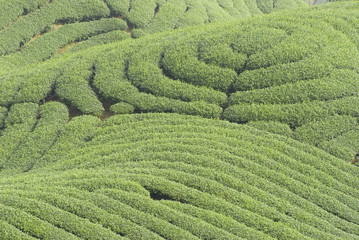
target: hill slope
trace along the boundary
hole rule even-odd
[[[359,2],[345,2],[264,15],[259,13],[294,6],[294,2],[264,1],[205,0],[191,1],[114,1],[16,0],[17,7],[9,11],[10,2],[0,0],[7,15],[0,15],[1,54],[0,61],[0,239],[269,239],[359,239],[359,169],[345,161],[353,156],[359,145],[359,98],[358,91],[359,49],[358,25]],[[147,34],[180,27],[175,31]],[[216,23],[182,28],[212,22]]]
[[[294,12],[267,15],[240,21],[233,21],[192,28],[150,36],[133,41],[118,42],[88,49],[73,54],[69,53],[49,61],[30,67],[23,71],[16,67],[1,74],[2,83],[0,87],[0,92],[3,97],[0,102],[1,107],[21,102],[37,102],[55,94],[63,100],[84,113],[89,114],[101,115],[104,109],[101,103],[105,100],[112,103],[126,102],[134,106],[136,112],[173,112],[199,115],[207,117],[220,118],[223,110],[225,119],[237,122],[246,122],[252,120],[278,120],[295,127],[336,114],[354,116],[358,115],[358,109],[350,107],[353,101],[357,101],[358,77],[358,49],[356,43],[356,35],[348,34],[356,30],[357,19],[350,14],[357,11],[358,3],[341,3],[341,9],[334,4],[329,7],[298,10]],[[23,59],[10,55],[6,62],[20,64]],[[341,18],[332,18],[337,15],[348,16]]]
[[[78,44],[72,51],[77,51],[91,46],[104,44],[110,42],[123,40],[131,36],[138,37],[150,33],[154,33],[195,25],[200,25],[212,22],[237,19],[284,9],[306,5],[300,0],[272,1],[273,0],[260,1],[258,5],[256,0],[173,0],[110,0],[106,1],[100,0],[21,0],[13,1],[1,0],[0,21],[0,56],[15,55],[25,63],[31,63],[44,60],[69,49]]]
[[[123,238],[138,239],[236,239],[244,238],[271,239],[359,239],[358,195],[358,170],[319,150],[292,140],[248,127],[217,120],[171,114],[136,114],[111,117],[102,124],[96,117],[86,116],[78,117],[66,124],[66,107],[57,103],[49,103],[40,107],[41,118],[34,122],[37,113],[24,112],[30,105],[15,105],[7,120],[8,124],[0,142],[22,130],[24,137],[7,161],[3,161],[0,182],[0,194],[2,234],[40,238],[62,238],[119,239]],[[15,142],[11,137],[3,148],[9,153]],[[25,133],[26,124],[33,132]],[[64,116],[55,121],[51,116]],[[22,116],[22,122],[14,116]]]

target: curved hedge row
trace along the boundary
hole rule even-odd
[[[32,63],[40,62],[50,58],[58,52],[63,48],[74,42],[85,40],[92,36],[100,37],[104,33],[105,33],[121,29],[123,31],[127,29],[127,25],[125,21],[115,18],[110,19],[103,19],[94,21],[68,24],[61,27],[56,31],[50,32],[34,40],[29,44],[25,44],[20,50],[20,51],[10,57],[11,61],[15,61],[19,64],[21,63],[25,65]]]
[[[109,118],[99,127],[100,121],[96,117],[86,116],[76,117],[67,124],[55,125],[51,129],[61,129],[53,144],[44,145],[38,132],[45,127],[45,122],[54,123],[50,116],[60,110],[56,104],[49,103],[40,107],[41,116],[33,131],[28,134],[28,141],[21,142],[13,154],[26,163],[34,161],[32,169],[22,168],[23,163],[5,164],[0,173],[1,205],[0,224],[5,226],[9,234],[27,234],[29,238],[63,238],[120,239],[124,238],[135,239],[240,239],[244,238],[267,239],[359,239],[359,226],[358,205],[359,187],[358,169],[313,147],[250,127],[233,124],[227,122],[175,114],[142,114],[120,115]],[[16,155],[31,142],[33,154],[22,156]],[[14,169],[21,169],[27,174],[12,175]]]
[[[231,121],[242,122],[264,120],[277,120],[294,127],[335,114],[356,116],[354,110],[345,112],[336,107],[335,102],[348,105],[347,99],[354,99],[358,86],[358,50],[351,37],[347,36],[348,31],[339,31],[339,26],[351,26],[355,29],[355,18],[340,18],[337,23],[331,17],[336,12],[342,14],[357,11],[357,4],[352,3],[352,9],[338,9],[334,3],[326,15],[324,10],[315,8],[298,10],[293,12],[260,16],[250,19],[189,28],[170,33],[153,35],[134,41],[117,42],[87,49],[84,41],[85,50],[71,52],[32,67],[0,73],[1,80],[0,91],[4,97],[0,101],[0,106],[8,106],[21,102],[32,102],[37,103],[48,96],[53,90],[62,100],[86,114],[101,115],[104,110],[101,101],[105,100],[113,104],[123,102],[134,106],[134,112],[172,112],[203,116],[213,118],[224,118]],[[92,24],[91,22],[74,24],[62,27],[52,34],[59,34],[61,29]],[[317,10],[323,14],[314,22],[307,21],[305,17],[312,18]],[[117,26],[120,20],[108,19],[93,22],[112,22]],[[46,34],[32,43],[44,41]],[[12,62],[15,58],[8,56],[7,61]],[[134,2],[134,9],[142,4]],[[159,7],[168,3],[157,2]]]
[[[201,24],[219,21],[252,16],[258,14],[267,13],[278,10],[296,7],[303,7],[306,5],[302,2],[297,0],[289,1],[267,1],[267,4],[262,1],[255,1],[251,0],[247,1],[235,1],[231,0],[223,1],[197,0],[171,0],[167,1],[157,0],[142,1],[136,0],[126,0],[122,1],[108,0],[107,3],[112,12],[117,15],[123,16],[131,26],[137,28],[146,33],[153,33]]]
[[[0,31],[4,28],[8,27],[15,21],[19,18],[31,12],[32,12],[38,8],[44,6],[44,5],[49,3],[49,0],[20,0],[10,1],[2,0],[0,1],[2,8],[1,6],[0,21]]]
[[[3,55],[13,53],[21,47],[25,43],[31,40],[32,37],[43,32],[47,32],[56,22],[70,22],[100,18],[109,16],[110,12],[102,0],[93,0],[89,1],[81,0],[72,1],[68,0],[54,0],[54,1],[38,10],[19,19],[12,24],[11,27],[4,29],[0,32],[0,56]]]
[[[103,26],[98,30],[99,24],[86,23],[89,21],[110,18],[119,24],[112,24],[112,28],[121,29],[125,33],[134,37],[139,37],[148,33],[160,32],[193,25],[201,25],[215,21],[236,19],[284,8],[292,8],[296,6],[306,6],[299,0],[287,0],[279,4],[272,4],[270,9],[262,12],[257,6],[257,2],[253,0],[247,1],[234,1],[190,0],[172,0],[168,1],[156,0],[141,1],[135,0],[111,0],[107,1],[97,0],[86,1],[82,0],[38,0],[34,1],[22,0],[9,1],[1,0],[0,21],[0,56],[13,54],[23,49],[24,53],[16,54],[15,58],[9,57],[1,60],[4,69],[7,64],[9,68],[13,65],[33,64],[29,58],[33,57],[37,61],[41,61],[50,57],[58,50],[63,51],[67,50],[66,44],[74,45],[79,41],[85,40],[92,35],[110,31],[111,26]],[[100,38],[115,40],[123,41],[125,34],[118,36],[104,36]],[[89,46],[97,45],[102,43],[109,42],[108,40],[93,41]],[[67,28],[66,23],[83,22]],[[84,49],[87,43],[78,49]]]
[[[317,101],[289,104],[262,104],[252,103],[250,104],[246,103],[234,105],[227,108],[224,113],[224,117],[229,120],[235,122],[244,123],[250,121],[258,121],[262,120],[269,121],[277,121],[289,124],[293,128],[315,121],[319,121],[331,116],[338,114],[339,115],[346,115],[354,117],[359,117],[359,108],[357,104],[359,104],[359,97],[355,95],[338,99],[326,101]]]
[[[358,3],[339,4],[264,16],[238,21],[218,22],[297,5],[297,1],[167,0],[112,0],[70,1],[66,0],[36,1],[32,5],[26,0],[16,0],[19,6],[0,20],[0,55],[9,54],[0,60],[5,63],[0,72],[0,238],[15,239],[332,239],[359,239],[359,169],[342,160],[353,156],[358,146],[358,121],[359,114],[358,75]],[[155,32],[215,21],[219,23],[148,36],[134,41],[115,42],[127,38],[133,27],[132,37]],[[65,53],[45,61],[66,44],[87,39]],[[37,53],[30,65],[19,66],[32,54]],[[49,47],[41,53],[37,46],[49,41]],[[55,30],[32,38],[37,34],[51,27]],[[14,55],[20,40],[25,45]],[[84,116],[56,100],[78,109]],[[249,122],[244,126],[223,120],[240,123]],[[24,14],[15,19],[21,8]],[[74,21],[80,22],[61,26]]]
[[[323,149],[329,153],[335,156],[343,159],[347,161],[349,161],[357,154],[359,145],[358,136],[359,138],[359,131],[358,127],[355,127],[355,128],[349,131],[336,136],[337,137],[321,142],[318,146],[318,147]]]

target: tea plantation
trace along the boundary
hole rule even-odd
[[[0,1],[0,239],[229,239],[359,239],[359,168],[350,162],[359,151],[359,1],[336,2],[310,7],[300,0],[27,0]]]

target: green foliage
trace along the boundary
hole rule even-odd
[[[277,29],[269,27],[270,26],[257,26],[254,28],[247,27],[245,32],[244,30],[242,34],[237,34],[236,39],[233,40],[232,47],[235,51],[245,53],[243,54],[252,55],[256,53],[264,51],[266,49],[270,49],[277,45],[285,39],[286,39],[287,35],[284,29]]]
[[[161,96],[169,98],[178,99],[185,101],[203,101],[219,105],[224,105],[227,99],[225,94],[206,87],[197,87],[187,83],[180,81],[174,81],[170,78],[164,75],[159,67],[152,63],[144,63],[140,56],[137,58],[132,56],[128,69],[128,77],[132,84],[142,91],[148,92],[153,94],[157,96]]]
[[[97,0],[58,0],[30,9],[34,12],[13,21],[18,9],[3,18],[15,22],[7,28],[0,30],[0,52],[7,55],[0,58],[0,238],[17,239],[301,239],[359,239],[359,169],[348,163],[359,147],[357,120],[359,116],[358,73],[357,3],[339,4],[255,17],[239,21],[235,19],[302,5],[298,0],[263,2],[252,0],[185,0],[181,1]],[[52,58],[57,49],[75,41],[87,40],[67,52]],[[72,22],[42,36],[28,44],[33,36],[58,24]],[[217,23],[151,35],[147,34],[208,22]],[[104,110],[102,101],[120,115],[99,117]],[[58,99],[88,115],[75,116],[79,113],[71,108],[71,120],[66,105],[51,100]],[[133,28],[132,37],[146,36],[134,41],[118,41],[129,37],[127,32]],[[20,40],[26,45],[16,54],[9,54],[17,50]],[[44,52],[34,46],[49,42]],[[33,57],[21,56],[32,47]],[[6,45],[12,36],[13,43]]]
[[[66,106],[60,103],[56,102],[50,102],[40,107],[39,114],[40,114],[40,118],[36,124],[34,130],[33,128],[30,135],[29,133],[25,139],[24,137],[22,144],[16,147],[12,153],[8,158],[4,164],[3,167],[4,170],[11,170],[12,173],[17,171],[22,172],[30,170],[38,159],[51,147],[56,140],[59,133],[65,125],[68,119],[68,111]],[[22,108],[27,105],[21,105]]]
[[[359,144],[359,129],[357,126],[356,128],[347,132],[346,132],[339,136],[336,136],[336,138],[321,142],[318,146],[318,147],[323,149],[329,153],[333,155],[346,161],[351,161],[358,152]]]
[[[281,136],[242,125],[190,116],[174,114],[126,114],[108,118],[99,129],[99,119],[89,116],[76,117],[64,127],[56,141],[27,174],[0,175],[0,203],[3,207],[0,219],[9,223],[33,237],[39,238],[56,229],[62,229],[81,238],[96,238],[119,236],[136,239],[183,239],[213,238],[230,239],[250,238],[261,239],[290,238],[313,239],[348,239],[359,234],[357,210],[359,197],[357,170],[346,163],[315,148]],[[34,219],[37,219],[36,226],[42,225],[41,231],[36,229]],[[25,221],[34,223],[24,226]],[[14,218],[15,214],[22,218]],[[60,238],[62,233],[57,230]],[[36,129],[31,135],[36,135]]]
[[[130,8],[126,18],[129,22],[132,25],[136,28],[144,28],[151,20],[154,14],[156,6],[156,1],[154,0],[143,1],[139,0],[131,0],[130,4]]]
[[[117,30],[97,35],[91,37],[87,40],[78,43],[74,46],[69,49],[70,52],[75,52],[84,50],[92,47],[97,46],[104,44],[113,43],[113,42],[125,40],[130,39],[130,36],[126,33],[121,30]]]
[[[222,45],[211,46],[205,45],[201,46],[199,52],[200,50],[200,59],[206,63],[211,65],[223,67],[221,68],[227,68],[232,69],[238,72],[242,70],[245,64],[247,59],[247,55],[242,53],[234,52],[232,48],[229,46],[224,44]]]
[[[16,0],[12,1],[1,1],[0,20],[0,30],[9,26],[10,25],[19,18],[32,12],[38,8],[43,6],[49,2],[49,0]]]
[[[109,15],[109,10],[102,0],[75,0],[77,1],[69,0],[57,0],[33,13],[23,17],[14,23],[8,28],[0,32],[0,55],[12,53],[19,49],[21,45],[31,40],[32,37],[43,32],[47,32],[56,22],[73,22],[83,20],[89,20],[104,17]]]
[[[219,104],[224,103],[225,95],[206,88],[197,88],[190,85],[178,82],[178,83],[168,79],[160,73],[160,69],[156,68],[156,65],[148,64],[149,71],[144,63],[139,64],[135,61],[129,65],[127,75],[125,71],[126,66],[125,61],[125,56],[121,55],[114,55],[111,53],[108,58],[101,59],[95,66],[96,72],[94,81],[94,85],[101,93],[114,102],[126,102],[134,106],[136,110],[144,112],[172,112],[203,116],[213,118],[219,118],[223,109],[216,105],[212,104],[212,102]],[[147,91],[141,93],[138,89]],[[180,100],[190,101],[192,102],[185,102]],[[202,101],[203,99],[210,103]],[[136,58],[136,54],[132,57]],[[198,95],[191,95],[194,93]]]
[[[150,33],[154,33],[169,30],[171,30],[175,28],[181,16],[183,16],[186,10],[187,6],[185,0],[169,0],[159,7],[158,11],[153,18],[146,28],[146,32]]]
[[[112,14],[120,16],[127,14],[130,7],[130,1],[132,0],[107,0],[106,2],[110,9]]]
[[[118,114],[128,114],[133,113],[135,109],[134,108],[132,105],[124,102],[119,102],[121,103],[117,103],[111,106],[110,109],[113,113]]]
[[[291,137],[293,133],[291,129],[287,124],[275,121],[250,121],[247,125],[261,130],[270,132],[271,133],[277,134],[288,137]]]
[[[191,1],[187,0],[186,2],[187,6],[185,14],[182,15],[176,24],[176,28],[186,27],[190,26],[199,25],[209,22],[209,21],[206,8],[201,2],[202,1]]]
[[[270,13],[273,9],[273,4],[274,6],[273,0],[258,0],[256,1],[259,9],[264,13]]]
[[[11,107],[6,119],[4,122],[6,127],[2,133],[0,137],[0,167],[2,168],[3,166],[11,156],[16,149],[28,136],[32,131],[37,121],[38,113],[38,105],[31,103],[25,103],[23,104],[16,104]]]
[[[26,234],[14,226],[10,224],[5,221],[1,220],[0,223],[0,236],[5,239],[12,240],[20,239],[29,240],[33,240],[36,239]]]
[[[74,148],[78,149],[82,147],[89,141],[94,137],[96,131],[100,125],[100,120],[94,116],[90,116],[84,115],[85,116],[76,117],[71,120],[64,128],[60,133],[56,141],[52,147],[39,159],[34,163],[34,168],[47,165],[61,160],[62,159],[66,158],[69,151]]]
[[[217,213],[213,211],[207,210],[200,208],[192,206],[194,205],[180,203],[176,201],[172,201],[164,200],[162,203],[176,210],[192,216],[205,221],[215,226],[225,230],[236,235],[240,235],[244,238],[252,239],[250,238],[259,239],[272,239],[270,236],[266,235],[261,232],[251,228],[247,227],[246,225],[233,220],[232,218]]]
[[[205,86],[210,87],[216,90],[227,91],[231,83],[236,79],[237,75],[235,71],[229,69],[225,69],[217,66],[209,66],[203,62],[198,60],[196,52],[194,48],[190,46],[191,43],[188,44],[174,45],[167,49],[166,50],[165,55],[163,59],[163,65],[164,69],[169,75],[175,79],[179,79],[197,86]]]
[[[290,104],[299,102],[322,101],[326,101],[353,95],[356,94],[359,87],[359,76],[357,72],[352,70],[339,70],[331,72],[329,76],[319,79],[313,79],[301,81],[294,83],[289,83],[279,86],[275,86],[262,89],[257,89],[250,91],[239,91],[231,95],[229,100],[230,104],[251,103],[276,104]]]
[[[1,129],[4,125],[4,121],[7,114],[7,108],[1,107],[0,108],[0,127]]]
[[[207,0],[171,0],[167,1],[159,0],[142,1],[132,0],[110,0],[106,2],[111,11],[112,15],[119,16],[125,19],[131,26],[135,27],[134,35],[138,36],[138,29],[142,29],[141,34],[160,32],[177,28],[197,25],[224,20],[232,20],[236,18],[243,18],[258,14],[267,13],[280,9],[287,8],[291,8],[295,6],[292,1],[287,0],[275,4],[271,2],[271,6],[264,10],[262,7],[262,2],[257,2],[253,0],[244,1],[240,0],[221,0],[217,1]],[[300,5],[305,7],[305,4]]]
[[[38,61],[42,61],[51,57],[62,47],[64,47],[71,43],[80,41],[85,40],[94,35],[108,32],[120,29],[125,30],[127,29],[127,25],[125,21],[118,19],[102,19],[100,20],[87,22],[70,24],[65,25],[57,30],[44,34],[39,38],[30,43],[25,45],[21,50],[21,51],[13,56],[20,61],[27,61],[24,63],[33,63]]]
[[[34,216],[26,212],[18,210],[18,209],[1,204],[0,205],[0,219],[7,222],[28,235],[28,238],[32,239],[31,237],[35,238],[52,239],[78,239],[77,237],[70,233],[62,229],[58,228],[53,225]]]
[[[342,115],[347,115],[355,117],[359,117],[359,109],[357,106],[359,99],[356,95],[352,97],[347,97],[340,99],[332,100],[324,102],[318,101],[289,104],[243,104],[231,106],[224,111],[224,117],[228,120],[241,123],[243,122],[263,120],[270,121],[277,121],[289,124],[292,127],[297,127],[310,122],[323,119],[329,116],[337,114]]]
[[[294,138],[302,142],[306,142],[318,146],[321,142],[328,141],[334,138],[352,130],[357,127],[357,118],[352,117],[348,116],[340,116],[336,115],[313,122],[303,125],[295,130],[293,137]]]
[[[67,102],[72,106],[78,109],[85,114],[92,114],[98,116],[100,116],[104,110],[101,102],[97,98],[97,97],[89,85],[89,80],[91,76],[92,72],[88,70],[84,70],[80,72],[78,68],[76,70],[68,72],[64,74],[57,79],[56,88],[56,94],[62,99]]]

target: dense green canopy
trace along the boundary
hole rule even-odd
[[[359,2],[342,2],[310,7],[298,0],[265,1],[241,0],[20,0],[0,1],[0,239],[275,239],[359,239],[359,168],[348,163],[359,150]]]

